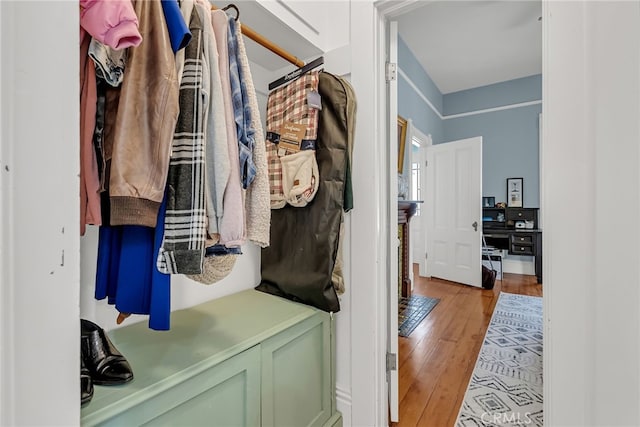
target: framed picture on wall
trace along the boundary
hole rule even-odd
[[[482,200],[483,208],[493,208],[495,205],[495,197],[483,197]]]
[[[507,178],[507,207],[523,207],[523,178]]]
[[[403,173],[403,164],[404,160],[405,144],[407,129],[407,120],[398,115],[397,120],[398,146],[398,173],[401,174]]]

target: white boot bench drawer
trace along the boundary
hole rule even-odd
[[[108,332],[113,343],[128,360],[134,372],[133,382],[120,386],[95,386],[93,399],[81,411],[81,424],[85,426],[101,425],[122,426],[342,426],[342,418],[335,405],[334,326],[329,314],[311,307],[253,290],[248,290],[172,313],[170,332],[149,330],[145,321]]]

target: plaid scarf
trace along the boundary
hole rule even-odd
[[[206,233],[205,188],[205,143],[203,123],[203,114],[204,110],[202,89],[203,81],[203,63],[202,24],[196,8],[192,12],[189,27],[193,36],[191,41],[185,49],[185,62],[179,96],[180,111],[174,135],[167,184],[167,206],[163,244],[158,254],[157,265],[159,271],[171,274],[200,274],[203,267]]]
[[[236,23],[235,18],[229,16],[228,39],[229,61],[231,91],[234,114],[238,136],[239,162],[241,180],[243,188],[247,189],[253,181],[257,172],[253,159],[253,154],[255,142],[255,129],[253,129],[251,122],[251,111],[248,98],[246,78],[239,64],[238,47],[238,41],[236,37]]]

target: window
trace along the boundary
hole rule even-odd
[[[413,162],[411,165],[411,200],[421,200],[421,190],[420,186],[421,180],[421,170],[419,162]],[[421,210],[421,205],[420,203],[417,205],[416,216],[420,216]]]

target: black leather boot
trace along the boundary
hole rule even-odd
[[[94,390],[92,381],[89,370],[86,367],[84,363],[84,358],[81,353],[80,363],[81,362],[80,376],[81,398],[81,405],[88,403],[92,399]]]
[[[133,372],[128,362],[125,358],[115,347],[111,342],[103,329],[94,323],[81,318],[81,345],[84,362],[90,373],[93,384],[102,385],[114,385],[126,383],[133,379]]]

